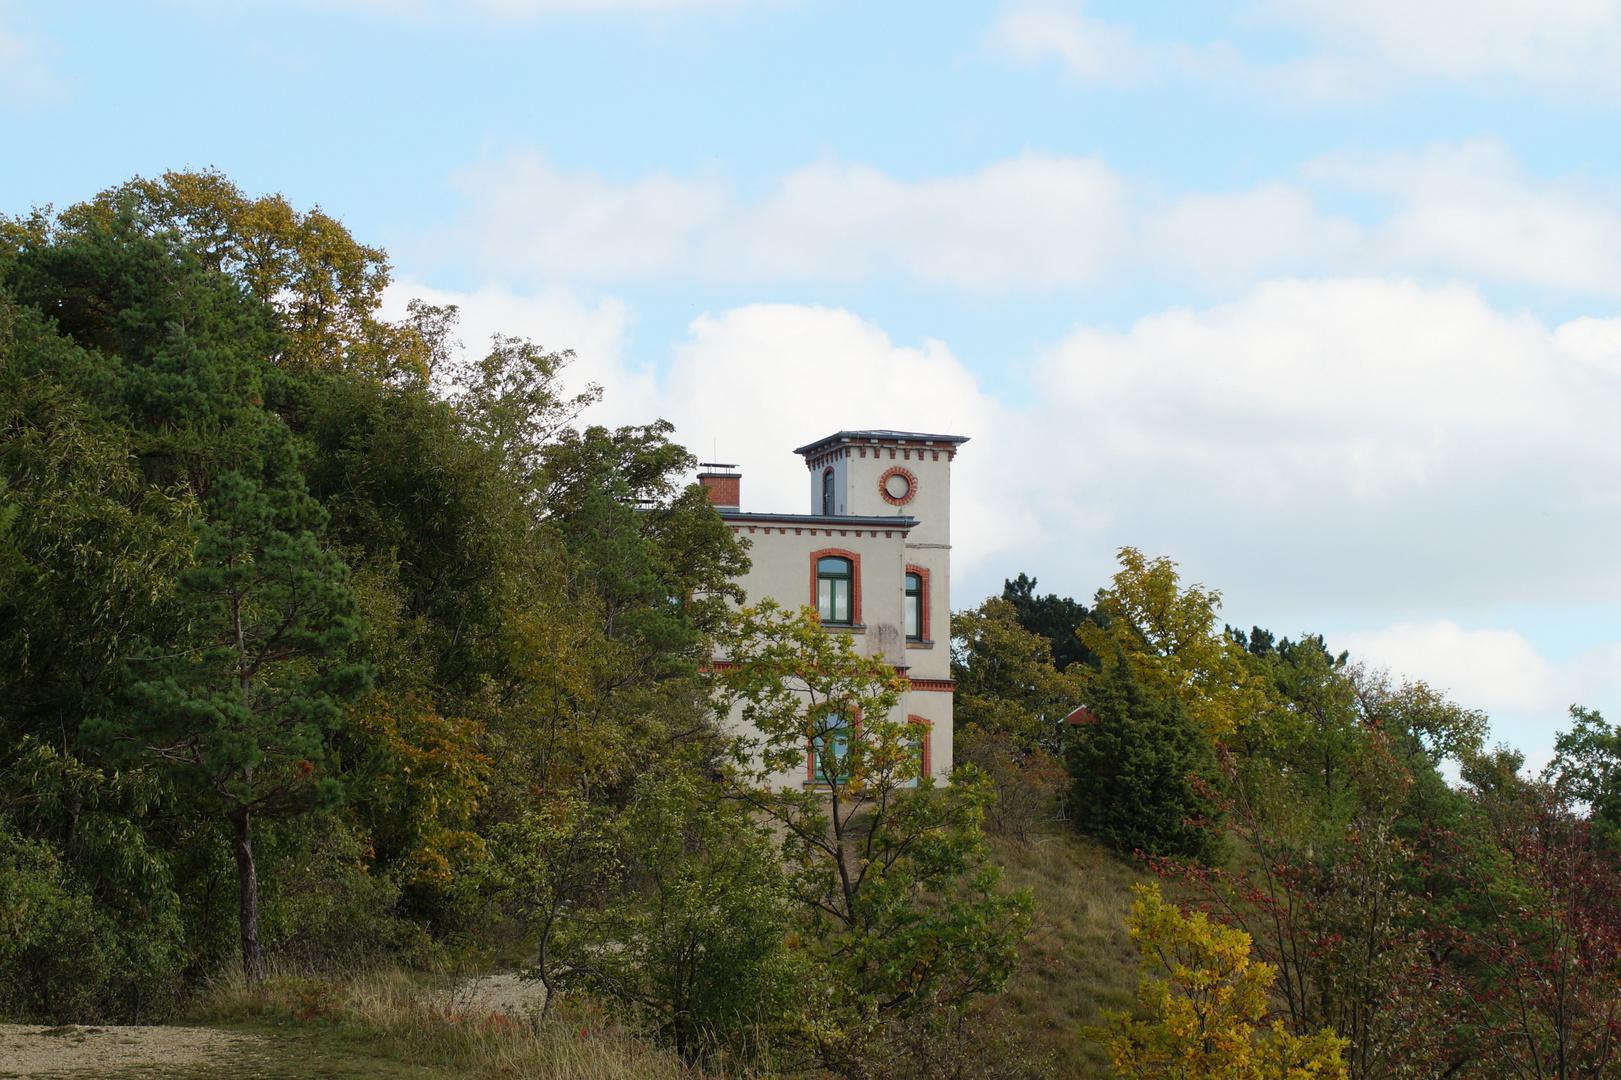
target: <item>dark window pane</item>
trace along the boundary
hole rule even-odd
[[[835,778],[840,781],[849,779],[851,772],[849,733],[848,729],[836,728],[813,740],[813,753],[815,761],[815,775],[818,782],[829,783]]]

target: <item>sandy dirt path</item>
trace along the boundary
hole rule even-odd
[[[440,1003],[454,1012],[475,1015],[497,1013],[515,1017],[538,1013],[546,1000],[545,988],[539,981],[522,979],[516,973],[504,973],[465,980],[453,989],[442,993],[439,998]]]
[[[224,1064],[254,1055],[263,1041],[263,1037],[190,1027],[91,1026],[70,1025],[61,1027],[0,1024],[0,1078],[75,1078],[102,1077],[129,1070],[148,1070],[157,1075],[167,1069]]]

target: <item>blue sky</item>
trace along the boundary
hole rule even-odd
[[[323,206],[395,259],[394,310],[415,294],[462,305],[467,343],[500,329],[578,352],[576,378],[605,386],[604,423],[668,416],[696,449],[742,463],[751,508],[798,508],[807,495],[790,448],[838,426],[952,428],[975,437],[958,461],[955,605],[974,602],[1019,570],[1082,597],[1106,580],[1120,544],[1177,558],[1188,577],[1224,589],[1231,622],[1329,633],[1331,643],[1491,710],[1500,735],[1542,758],[1569,702],[1621,708],[1621,317],[1621,0],[1264,0],[1184,2],[857,3],[840,0],[410,0],[112,4],[0,0],[0,211],[71,202],[134,175],[213,165],[247,189]]]

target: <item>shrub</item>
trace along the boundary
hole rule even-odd
[[[659,1039],[674,1046],[689,1063],[721,1049],[746,1050],[763,1024],[770,1024],[787,1010],[797,982],[794,956],[784,944],[789,922],[781,862],[767,836],[740,810],[684,776],[645,779],[617,830],[619,857],[627,874],[621,895],[599,912],[580,911],[565,942],[573,969],[568,980],[606,997],[643,1010]]]
[[[14,1019],[54,1022],[159,1021],[172,1012],[180,1000],[180,927],[170,905],[159,905],[138,919],[121,920],[109,905],[99,904],[50,843],[23,838],[8,829],[0,834],[0,1013]]]
[[[382,964],[422,962],[431,959],[433,946],[423,928],[399,911],[401,890],[390,875],[373,872],[366,860],[364,843],[343,816],[332,814],[276,823],[263,831],[265,877],[261,914],[264,948],[286,968],[308,972],[351,969]]]
[[[1062,759],[1040,746],[1023,746],[1012,736],[1004,733],[984,734],[971,725],[960,736],[958,760],[976,764],[990,779],[995,799],[986,807],[984,824],[988,832],[1024,841],[1038,824],[1058,816],[1059,800],[1068,779]]]

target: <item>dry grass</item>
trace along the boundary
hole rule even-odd
[[[283,1033],[298,1028],[307,1045],[322,1047],[333,1059],[360,1044],[376,1063],[363,1070],[369,1076],[405,1075],[523,1080],[691,1080],[695,1075],[730,1072],[724,1067],[688,1071],[672,1052],[653,1046],[597,1008],[575,1005],[545,1019],[532,1009],[499,1011],[452,980],[385,970],[341,979],[279,976],[251,988],[237,975],[220,979],[194,1013],[191,1021]],[[1010,984],[1001,1013],[1036,1055],[1052,1054],[1055,1076],[1085,1078],[1112,1076],[1101,1049],[1080,1038],[1080,1027],[1101,1024],[1103,1010],[1133,1010],[1139,958],[1123,927],[1131,906],[1130,885],[1151,878],[1146,868],[1119,858],[1060,825],[1022,840],[992,837],[995,859],[1005,867],[1008,888],[1032,888],[1038,905],[1021,970]],[[350,1075],[318,1069],[297,1075]],[[400,1062],[402,1073],[376,1066]]]
[[[194,1012],[193,1020],[215,1025],[328,1027],[363,1038],[370,1053],[439,1075],[510,1080],[692,1080],[674,1053],[649,1045],[599,1011],[583,1008],[564,1009],[544,1018],[536,1011],[511,1014],[478,1007],[451,985],[396,971],[381,971],[341,980],[280,976],[251,987],[239,975],[220,978]]]
[[[1022,841],[992,837],[996,860],[1005,867],[1008,887],[1033,889],[1038,904],[1021,971],[1010,984],[1006,1005],[1013,1021],[1032,1042],[1056,1055],[1058,1076],[1103,1078],[1113,1075],[1100,1048],[1081,1039],[1079,1028],[1102,1023],[1102,1010],[1132,1011],[1139,973],[1137,952],[1123,925],[1132,905],[1131,884],[1152,878],[1147,869],[1123,860],[1060,825]]]

